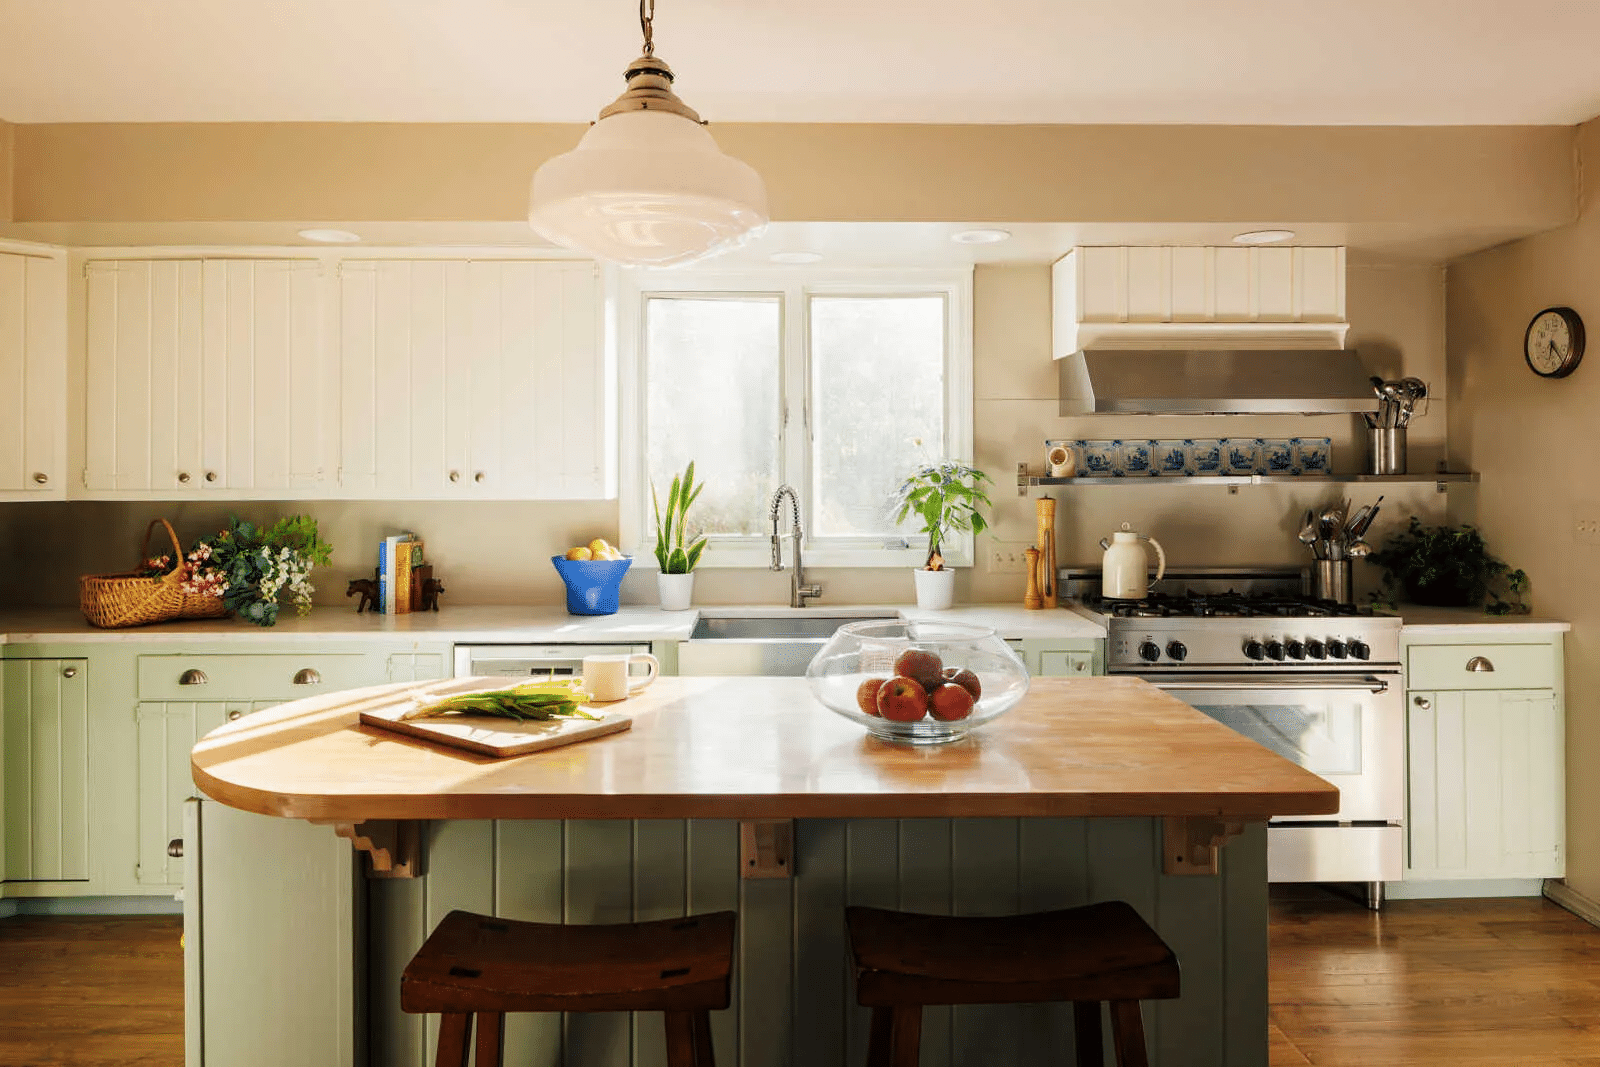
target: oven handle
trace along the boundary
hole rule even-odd
[[[1366,688],[1376,695],[1389,691],[1390,683],[1386,680],[1370,676],[1341,678],[1299,678],[1289,675],[1282,675],[1270,680],[1264,679],[1192,680],[1185,681],[1163,678],[1159,679],[1146,677],[1146,681],[1162,690],[1197,691],[1281,690],[1288,689],[1342,690]]]

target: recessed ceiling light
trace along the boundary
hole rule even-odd
[[[1296,236],[1295,231],[1284,229],[1266,229],[1236,234],[1232,239],[1234,243],[1244,245],[1260,245],[1278,243],[1290,240]]]
[[[307,240],[323,243],[357,243],[363,239],[357,234],[346,230],[317,228],[298,230],[298,236]]]
[[[1011,237],[1011,233],[1007,230],[992,228],[979,228],[960,231],[952,234],[950,239],[956,243],[969,244],[992,244],[1006,241]]]
[[[768,259],[774,263],[795,265],[816,263],[824,258],[821,254],[811,251],[779,251],[771,254]]]

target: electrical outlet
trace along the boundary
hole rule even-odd
[[[988,548],[986,569],[989,573],[1004,574],[1025,574],[1027,570],[1025,550],[1034,546],[1029,542],[1013,542],[991,541]]]
[[[1600,519],[1588,518],[1579,518],[1574,522],[1573,537],[1576,542],[1581,544],[1600,545]]]

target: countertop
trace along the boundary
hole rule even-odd
[[[402,692],[416,683],[326,694],[256,713],[212,732],[192,750],[193,778],[206,795],[231,806],[260,814],[343,823],[390,819],[711,818],[748,819],[1081,816],[1208,816],[1230,821],[1334,813],[1339,803],[1337,788],[1151,686],[1134,678],[1035,678],[1025,699],[1007,714],[949,745],[911,746],[883,742],[818,703],[803,678],[661,678],[641,695],[603,707],[632,714],[634,726],[625,732],[525,756],[499,760],[435,746],[361,724],[352,702]]]
[[[1566,622],[1525,615],[1491,616],[1476,608],[1446,608],[1403,604],[1397,609],[1402,621],[1402,636],[1459,634],[1465,630],[1483,630],[1498,633],[1556,633],[1570,631],[1571,625]]]
[[[721,616],[783,615],[844,616],[899,615],[908,619],[937,619],[991,626],[1004,638],[1102,639],[1106,630],[1097,622],[1073,609],[1029,610],[1014,605],[978,605],[926,612],[903,605],[813,605],[801,610],[776,605],[706,606],[675,612],[648,606],[627,606],[611,616],[573,616],[560,605],[530,606],[445,606],[438,612],[392,616],[356,613],[353,608],[319,607],[304,619],[286,613],[274,627],[260,628],[232,619],[186,621],[120,630],[101,630],[88,625],[76,610],[0,611],[0,643],[92,642],[134,640],[143,642],[320,641],[330,639],[361,639],[408,644],[424,640],[458,643],[516,643],[686,641],[700,615]]]

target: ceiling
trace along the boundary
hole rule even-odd
[[[1583,0],[855,0],[660,0],[656,23],[658,52],[677,69],[682,96],[705,116],[716,121],[831,122],[1359,124],[1572,124],[1600,113],[1600,65],[1593,62],[1593,43],[1600,39],[1600,3]],[[625,0],[0,0],[0,118],[16,122],[279,121],[584,121],[621,90],[621,70],[640,50],[636,5]]]

